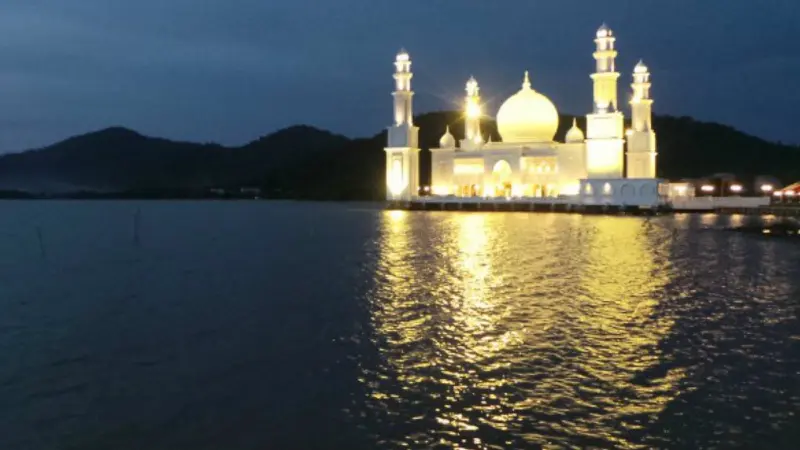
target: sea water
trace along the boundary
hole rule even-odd
[[[709,215],[680,215],[651,218],[509,213],[389,212],[372,205],[277,202],[174,202],[0,202],[0,449],[157,449],[560,448],[795,448],[800,410],[800,245],[793,241],[723,231],[746,218]]]

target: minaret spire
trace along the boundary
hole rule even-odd
[[[652,127],[652,119],[651,106],[653,102],[650,96],[650,90],[651,86],[649,69],[641,59],[634,69],[633,77],[631,106],[632,112],[632,127],[634,131],[649,131]]]
[[[413,77],[411,70],[411,62],[409,54],[405,49],[401,49],[396,56],[394,80],[395,78],[394,107],[395,125],[403,125],[401,124],[413,125],[413,116],[412,99],[414,94],[411,88],[411,80]]]
[[[394,124],[388,130],[388,144],[385,149],[386,155],[386,178],[387,200],[410,200],[418,195],[419,181],[419,167],[418,128],[414,126],[412,101],[414,93],[411,89],[411,80],[413,76],[411,69],[411,59],[406,49],[401,49],[396,56],[394,64],[395,68],[394,78],[395,82],[395,90],[392,94],[394,98]]]
[[[596,70],[591,76],[594,85],[593,92],[593,112],[587,116],[586,135],[586,165],[588,178],[622,178],[624,171],[624,115],[619,111],[617,85],[620,74],[616,70],[615,61],[617,54],[615,47],[616,40],[613,31],[604,23],[596,32],[595,39],[596,48],[593,57],[595,61]],[[575,140],[579,136],[575,133]]]
[[[615,43],[616,39],[612,30],[604,23],[597,31],[595,40],[596,46],[596,50],[593,56],[596,62],[596,71],[591,76],[594,81],[594,112],[613,112],[617,110],[617,81],[620,75],[616,70],[615,64],[615,60],[618,54],[615,48]]]
[[[632,114],[632,125],[627,137],[628,144],[627,161],[627,178],[656,178],[656,136],[652,124],[652,106],[650,73],[648,68],[641,59],[633,70],[632,96],[630,101]]]
[[[480,127],[480,121],[482,114],[480,100],[480,89],[477,81],[474,77],[470,77],[466,84],[465,111],[465,138],[469,145],[474,145],[482,142],[482,137]]]

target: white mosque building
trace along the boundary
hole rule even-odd
[[[433,196],[495,198],[572,198],[584,203],[631,204],[651,202],[664,191],[662,180],[656,179],[656,136],[652,126],[650,72],[642,61],[634,67],[631,99],[632,127],[625,131],[624,116],[618,103],[615,34],[604,24],[596,33],[596,72],[591,75],[594,85],[593,111],[587,115],[587,128],[585,132],[574,122],[563,143],[554,140],[559,124],[559,114],[553,103],[543,94],[535,90],[526,71],[520,90],[505,101],[497,112],[496,123],[503,142],[488,141],[480,126],[481,98],[478,82],[472,77],[466,84],[465,113],[465,138],[458,143],[449,129],[445,129],[438,148],[432,148],[432,173],[430,190]],[[394,125],[389,128],[386,167],[388,200],[413,200],[419,193],[419,157],[418,130],[412,119],[411,61],[408,52],[400,51],[395,60]]]

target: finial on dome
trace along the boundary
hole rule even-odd
[[[635,67],[634,72],[637,73],[644,73],[648,72],[648,68],[645,64],[641,58]]]
[[[526,70],[524,73],[524,80],[522,85],[523,89],[530,89],[531,87],[530,79],[529,76],[529,72]]]

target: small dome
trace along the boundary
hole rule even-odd
[[[577,120],[573,118],[573,123],[572,127],[568,131],[566,135],[566,140],[565,138],[566,143],[581,143],[585,141],[585,136],[581,129],[577,125]]]
[[[597,33],[597,37],[600,38],[612,37],[613,35],[613,31],[609,28],[607,24],[603,23],[603,25],[598,29]]]
[[[640,60],[635,67],[634,72],[634,73],[639,74],[648,73],[649,69],[648,68],[643,62],[644,61]]]
[[[521,90],[506,100],[500,108],[497,115],[497,122],[498,130],[504,142],[513,143],[536,142],[552,142],[558,128],[559,116],[555,106],[548,98],[532,89],[527,72]]]
[[[396,57],[397,62],[398,61],[408,61],[410,57],[409,56],[408,52],[403,48],[401,48]]]
[[[456,140],[454,136],[450,133],[449,126],[447,126],[445,134],[441,138],[439,142],[439,148],[455,148],[456,144]]]

